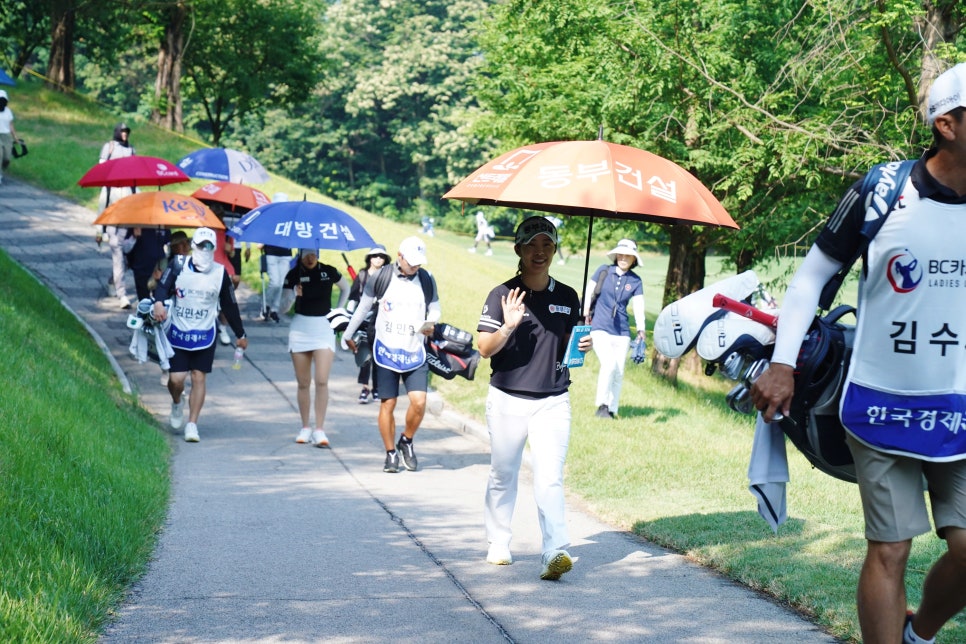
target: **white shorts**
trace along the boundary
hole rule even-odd
[[[335,334],[327,318],[323,316],[306,316],[299,314],[295,314],[290,325],[288,351],[293,352],[308,352],[323,349],[335,350]]]

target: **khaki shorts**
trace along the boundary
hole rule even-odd
[[[895,455],[873,449],[847,434],[847,442],[854,457],[866,528],[865,538],[872,541],[901,542],[930,531],[930,523],[927,511],[923,480],[927,481],[932,514],[938,536],[942,539],[945,527],[966,528],[966,460],[947,462],[933,462]]]

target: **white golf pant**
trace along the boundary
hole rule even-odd
[[[595,406],[607,405],[610,412],[617,414],[627,354],[629,350],[630,336],[613,335],[601,330],[591,331],[594,351],[600,363],[600,369],[598,377]]]
[[[268,279],[268,285],[266,288],[266,306],[272,310],[281,314],[281,300],[284,281],[287,274],[290,269],[290,263],[292,258],[288,256],[284,256],[266,255],[266,264]]]
[[[488,542],[509,546],[512,536],[511,525],[518,489],[519,474],[525,446],[529,440],[534,492],[542,538],[542,552],[564,548],[569,545],[569,536],[565,520],[563,473],[568,446],[571,420],[569,393],[536,400],[514,397],[490,386],[486,404],[486,418],[491,444],[491,465],[485,497],[484,521]]]
[[[125,274],[127,269],[125,256],[122,247],[123,239],[127,234],[128,228],[110,226],[106,226],[105,231],[107,238],[112,260],[112,269],[111,282],[114,286],[117,298],[122,299],[126,297]]]

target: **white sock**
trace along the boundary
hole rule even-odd
[[[929,639],[922,638],[915,634],[912,627],[912,620],[908,620],[905,625],[903,637],[903,644],[935,644],[935,638]]]

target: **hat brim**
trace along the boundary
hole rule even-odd
[[[638,264],[640,264],[641,260],[636,250],[628,252],[628,249],[619,247],[614,249],[607,253],[607,257],[609,258],[611,262],[616,262],[617,255],[626,255],[633,256]]]

